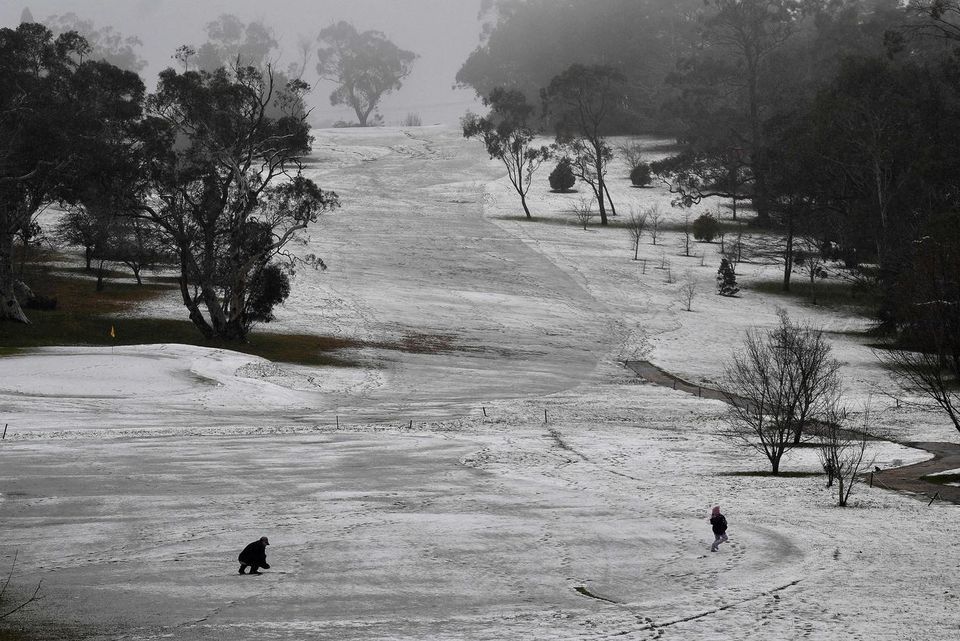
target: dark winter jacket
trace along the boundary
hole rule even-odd
[[[269,567],[266,562],[266,554],[265,545],[260,539],[247,545],[239,555],[238,559],[240,563],[267,568]]]
[[[727,523],[725,518],[722,514],[718,514],[710,518],[710,522],[712,526],[712,529],[715,535],[720,535],[725,533],[727,529]]]

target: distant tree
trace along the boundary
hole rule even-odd
[[[34,23],[35,21],[32,13],[28,7],[26,7],[22,10],[20,20],[20,24],[29,23]]]
[[[826,413],[822,422],[817,425],[816,432],[818,443],[818,455],[828,478],[828,487],[833,486],[836,481],[837,503],[839,507],[847,506],[851,494],[862,470],[872,464],[865,460],[869,436],[867,430],[869,426],[869,411],[864,411],[862,428],[858,430],[851,429],[847,412],[841,408],[835,408]]]
[[[530,99],[535,98],[534,88],[546,86],[552,78],[574,63],[585,65],[611,64],[627,77],[627,90],[644,124],[640,127],[625,126],[617,129],[621,132],[664,130],[671,115],[659,110],[665,91],[663,78],[676,68],[676,60],[695,44],[698,16],[704,0],[617,0],[589,1],[525,0],[521,2],[488,2],[487,23],[479,45],[469,56],[456,75],[457,83],[473,88],[479,95],[486,95],[493,87],[531,88]]]
[[[58,240],[66,244],[81,247],[84,251],[85,267],[88,271],[92,269],[92,261],[98,247],[104,244],[109,233],[109,226],[107,222],[91,214],[87,208],[82,206],[74,206],[68,208],[58,221],[55,228],[55,235]]]
[[[558,162],[549,177],[549,183],[552,190],[556,192],[565,192],[570,191],[576,182],[576,178],[572,169],[570,159],[564,155]]]
[[[645,148],[643,142],[637,139],[630,139],[618,145],[616,149],[626,162],[631,173],[640,166],[644,164],[644,154]]]
[[[291,78],[302,80],[313,53],[315,46],[315,38],[302,35],[298,37],[296,50],[297,54],[297,60],[288,65],[287,75]]]
[[[717,276],[717,293],[722,296],[733,297],[739,293],[740,289],[737,284],[734,267],[727,257],[722,257]]]
[[[827,278],[828,274],[825,267],[825,260],[822,240],[811,236],[802,236],[795,241],[795,245],[793,261],[795,268],[803,271],[808,279],[810,302],[815,305],[817,304],[817,290],[816,285],[817,281]]]
[[[136,36],[125,36],[109,26],[97,28],[92,20],[83,19],[72,12],[60,15],[52,15],[43,22],[55,35],[76,31],[88,44],[91,49],[83,55],[83,59],[103,61],[127,71],[139,73],[146,67],[146,60],[140,56],[139,49],[143,44]]]
[[[365,127],[383,96],[401,87],[402,82],[410,73],[417,54],[399,48],[379,31],[358,32],[351,24],[341,21],[321,31],[318,38],[321,44],[318,50],[317,72],[321,78],[334,82],[339,86],[330,96],[331,105],[346,105],[354,109],[360,125]]]
[[[661,232],[661,228],[664,221],[664,218],[658,207],[654,206],[648,212],[649,233],[650,233],[652,243],[655,247]]]
[[[937,217],[925,225],[921,239],[916,242],[909,266],[899,277],[893,292],[896,303],[895,316],[900,319],[898,340],[886,349],[877,350],[876,354],[894,373],[902,385],[920,394],[945,415],[960,433],[960,276],[960,215],[950,214]]]
[[[75,75],[79,88],[77,96],[81,103],[103,104],[96,136],[79,137],[73,142],[74,150],[85,160],[63,169],[64,184],[58,199],[72,210],[83,209],[84,215],[68,214],[61,224],[61,234],[71,235],[84,247],[89,269],[90,259],[97,259],[97,291],[102,290],[105,267],[110,262],[129,262],[131,251],[124,248],[131,223],[121,218],[134,212],[129,202],[144,197],[144,157],[139,152],[138,132],[141,122],[145,88],[137,73],[123,70],[104,61],[91,61],[79,66]],[[135,271],[139,282],[139,269]]]
[[[679,291],[680,300],[685,305],[685,310],[689,312],[692,311],[692,304],[698,291],[697,284],[693,279],[689,277],[681,284]]]
[[[610,125],[626,112],[625,76],[615,69],[607,66],[586,66],[575,64],[551,80],[549,85],[540,92],[544,110],[555,128],[558,146],[569,153],[578,178],[590,185],[598,203],[602,226],[608,224],[606,202],[610,204],[612,215],[616,213],[605,183],[607,164],[612,158],[612,150],[607,140]]]
[[[282,299],[283,286],[269,273],[277,262],[296,260],[285,248],[323,213],[340,206],[336,194],[323,191],[300,173],[299,159],[309,152],[311,140],[305,114],[297,108],[303,84],[295,81],[284,87],[276,87],[270,65],[263,71],[253,67],[220,68],[213,73],[191,71],[181,74],[171,69],[162,72],[157,92],[148,98],[148,113],[153,130],[144,135],[152,200],[140,206],[141,214],[161,229],[180,266],[180,293],[192,321],[205,337],[244,342],[253,323],[267,317],[262,303]],[[267,115],[272,107],[291,109],[278,117]]]
[[[683,238],[684,255],[688,257],[690,256],[691,239],[693,234],[693,227],[690,220],[689,212],[685,212],[683,222],[681,227],[681,231]]]
[[[642,161],[633,167],[630,173],[630,178],[631,182],[634,187],[645,187],[651,184],[652,180],[651,164]]]
[[[722,434],[744,447],[762,452],[770,462],[772,475],[778,475],[783,454],[800,444],[802,436],[814,423],[829,418],[831,410],[835,408],[840,390],[839,363],[830,356],[830,348],[820,332],[791,322],[785,312],[781,312],[779,326],[770,330],[749,329],[744,342],[734,353],[724,371],[721,390],[728,401],[727,429]]]
[[[119,115],[136,114],[143,85],[135,75],[99,61],[80,61],[89,51],[89,44],[73,31],[56,37],[44,26],[34,23],[24,23],[15,30],[0,28],[0,320],[29,321],[21,309],[17,294],[29,290],[15,275],[12,265],[12,248],[14,239],[45,204],[62,198],[74,187],[81,168],[90,162],[87,143],[100,138],[106,124]]]
[[[708,213],[703,213],[693,221],[693,233],[696,240],[709,243],[713,241],[719,234],[720,230],[720,226],[717,220]]]
[[[492,108],[486,117],[480,117],[469,112],[462,120],[463,137],[468,138],[480,138],[491,158],[500,160],[507,170],[508,179],[519,196],[527,219],[532,218],[526,198],[532,183],[533,174],[550,155],[549,147],[534,145],[536,134],[529,122],[535,108],[528,104],[522,92],[497,88],[484,100],[484,104]]]
[[[738,148],[728,148],[723,151],[686,151],[677,155],[650,163],[651,173],[659,177],[676,197],[672,204],[686,208],[699,204],[706,198],[729,198],[733,204],[733,219],[737,220],[737,201],[744,197],[746,186],[752,182],[752,177],[742,157],[742,151]]]
[[[233,14],[222,14],[217,19],[206,24],[207,41],[193,50],[198,69],[212,72],[221,67],[231,68],[236,66],[264,68],[270,61],[270,56],[278,48],[278,42],[271,28],[259,21],[245,23]]]
[[[645,211],[640,213],[632,212],[626,226],[631,239],[634,251],[634,260],[638,259],[639,244],[642,237],[647,228],[648,222],[648,213]]]
[[[584,198],[580,198],[579,202],[573,205],[573,211],[578,221],[582,226],[583,230],[586,231],[590,220],[593,216],[593,201],[589,201]]]
[[[130,269],[138,285],[143,285],[142,272],[146,269],[156,269],[162,262],[171,262],[172,257],[167,250],[159,229],[149,222],[135,217],[121,216],[110,222],[110,233],[95,251],[95,257],[104,262],[123,264]],[[98,274],[98,291],[102,289],[102,264]]]

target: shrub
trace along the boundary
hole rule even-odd
[[[641,162],[630,172],[630,179],[634,187],[644,187],[649,185],[652,181],[651,165],[645,162]]]
[[[269,264],[258,273],[251,284],[250,293],[247,303],[249,322],[259,322],[268,323],[274,320],[273,310],[276,305],[285,301],[290,292],[290,283],[287,275],[277,264]]]
[[[711,243],[719,234],[720,230],[720,224],[714,217],[709,214],[702,214],[693,222],[693,230],[694,238],[698,241]]]
[[[575,183],[575,177],[571,166],[571,162],[569,158],[563,157],[558,163],[549,176],[549,181],[552,191],[565,192],[570,190]]]
[[[731,297],[735,297],[740,290],[737,284],[735,271],[734,267],[726,257],[722,257],[717,276],[717,293],[722,296]]]
[[[419,114],[415,113],[408,113],[403,122],[403,127],[422,127],[422,120]]]

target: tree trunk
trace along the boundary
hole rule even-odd
[[[518,192],[520,195],[521,203],[527,219],[532,219],[532,216],[527,204],[526,199],[523,193],[518,190]]]
[[[104,288],[104,261],[102,258],[99,262],[97,272],[97,277],[96,292],[102,292]]]
[[[794,231],[793,226],[793,216],[791,213],[789,217],[786,241],[786,245],[784,251],[784,268],[783,291],[789,292],[790,290],[793,260]]]
[[[777,456],[770,459],[770,461],[772,468],[772,472],[771,472],[773,476],[778,476],[779,474],[780,457]]]
[[[816,269],[815,264],[811,262],[810,269],[810,283],[811,301],[813,305],[817,305],[816,292],[815,286],[816,276]]]
[[[0,321],[7,320],[23,323],[30,324],[29,320],[25,315],[17,299],[15,288],[15,282],[12,259],[13,235],[0,229]]]
[[[181,275],[179,282],[182,299],[189,312],[189,318],[204,336],[208,340],[213,338],[214,334],[213,328],[207,322],[195,301],[190,294],[187,280],[188,268],[187,258],[184,253],[186,251],[182,248],[180,249]]]
[[[606,195],[607,200],[609,203],[611,211],[611,216],[617,216],[616,209],[615,211],[615,206],[611,197],[605,181],[603,181],[603,188]]]

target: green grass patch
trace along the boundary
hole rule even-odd
[[[30,282],[35,283],[35,293],[58,300],[58,309],[49,311],[24,310],[32,324],[0,323],[0,355],[13,355],[25,348],[49,346],[112,346],[162,343],[174,343],[226,349],[263,357],[269,360],[314,365],[357,365],[354,361],[334,355],[338,350],[365,346],[357,341],[311,335],[253,331],[246,344],[206,340],[195,326],[187,319],[180,320],[129,317],[125,314],[137,304],[170,295],[176,285],[160,282],[143,283],[105,281],[104,291],[96,292],[96,279],[80,278],[43,265],[31,267]],[[111,326],[115,331],[115,338],[110,336]]]
[[[940,485],[945,485],[957,483],[960,483],[960,473],[956,474],[941,474],[929,475],[921,477],[921,480]]]
[[[874,289],[839,280],[818,280],[812,291],[810,283],[808,279],[793,277],[790,291],[783,291],[783,283],[781,279],[750,282],[741,282],[741,286],[751,290],[779,297],[810,302],[814,301],[814,294],[818,306],[839,309],[853,309],[862,315],[871,316],[880,305],[880,295]]]
[[[341,351],[368,348],[423,354],[434,354],[468,349],[457,345],[453,336],[410,332],[396,341],[371,342],[325,336],[271,332],[260,326],[250,333],[246,343],[206,340],[183,311],[183,319],[168,319],[130,316],[129,312],[139,304],[165,296],[176,295],[176,278],[166,277],[138,285],[128,279],[119,282],[107,279],[103,291],[96,291],[96,281],[83,268],[61,269],[43,265],[31,265],[28,272],[28,279],[36,294],[58,299],[56,310],[24,310],[32,324],[0,323],[0,356],[16,355],[25,349],[52,346],[112,346],[171,343],[230,350],[262,357],[272,361],[318,366],[332,365],[348,367],[360,365],[358,358],[344,356]],[[116,337],[110,336],[112,327]]]

